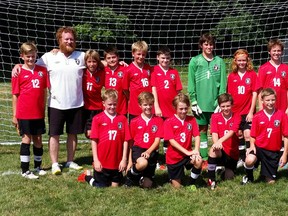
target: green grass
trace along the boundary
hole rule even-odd
[[[91,187],[86,183],[81,183],[77,182],[77,178],[81,171],[71,171],[64,169],[62,176],[53,176],[50,171],[50,162],[47,145],[44,146],[44,153],[43,164],[44,168],[48,170],[48,175],[41,177],[37,180],[30,180],[24,179],[20,176],[19,145],[5,146],[0,146],[0,159],[1,163],[0,172],[0,180],[1,184],[0,191],[1,196],[0,203],[0,215],[241,215],[287,215],[288,189],[287,170],[281,171],[275,185],[268,185],[262,181],[241,187],[239,183],[243,174],[243,169],[239,169],[236,178],[231,181],[219,182],[218,187],[214,192],[210,190],[204,185],[207,179],[205,171],[198,181],[198,190],[193,192],[186,186],[178,190],[172,188],[167,181],[167,173],[164,171],[157,171],[156,179],[157,187],[150,190],[146,190],[139,188],[123,188],[125,187],[100,189]],[[90,169],[92,160],[90,143],[83,143],[78,146],[75,161]],[[66,156],[65,145],[61,145],[59,161],[64,163]],[[255,177],[259,176],[259,171],[256,171]]]

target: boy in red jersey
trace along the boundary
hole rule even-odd
[[[22,173],[22,176],[29,179],[36,179],[40,177],[29,171],[30,155],[30,144],[33,140],[34,165],[35,171],[40,175],[46,175],[45,171],[41,169],[43,151],[42,136],[45,132],[45,121],[44,123],[46,98],[47,94],[46,89],[50,87],[48,75],[46,68],[35,65],[35,62],[37,54],[37,49],[35,44],[31,42],[26,42],[21,45],[20,54],[24,62],[20,70],[20,74],[16,77],[12,77],[12,90],[13,118],[12,122],[19,132],[22,137],[22,141],[20,149],[20,157]]]
[[[157,55],[158,65],[153,67],[153,72],[151,75],[151,80],[152,92],[154,96],[155,100],[155,112],[156,116],[163,117],[164,120],[174,115],[175,111],[174,106],[173,108],[172,102],[175,97],[182,89],[182,85],[179,74],[177,70],[170,67],[170,62],[171,58],[170,49],[165,46],[158,49]],[[168,141],[164,141],[163,146],[164,156],[166,153],[167,148],[168,144]],[[165,165],[160,165],[159,168],[163,170],[166,169]]]
[[[128,146],[128,142],[130,139],[130,135],[127,118],[123,115],[119,115],[116,113],[117,99],[118,98],[117,91],[113,89],[109,89],[104,91],[103,98],[104,111],[94,117],[92,121],[92,125],[90,137],[91,141],[93,157],[93,166],[94,172],[93,177],[90,175],[86,175],[85,179],[91,186],[100,187],[109,187],[107,186],[117,187],[122,180],[122,172],[126,170],[127,162]]]
[[[234,54],[234,59],[231,66],[232,70],[228,77],[227,88],[227,92],[232,96],[233,100],[232,113],[241,115],[241,121],[239,131],[239,137],[240,141],[239,146],[240,154],[240,158],[238,162],[237,167],[243,166],[245,159],[246,153],[245,149],[250,147],[250,136],[251,124],[256,105],[257,97],[257,93],[259,89],[259,85],[257,75],[253,69],[253,65],[251,60],[247,51],[243,49],[238,49]]]
[[[284,47],[283,43],[278,39],[271,39],[268,44],[268,51],[270,55],[270,60],[264,64],[259,67],[258,73],[260,85],[261,89],[267,88],[271,88],[275,90],[277,96],[277,100],[275,106],[275,108],[279,109],[288,114],[288,104],[287,100],[288,82],[288,65],[281,63],[281,57],[283,53]],[[259,105],[259,109],[262,109],[261,97],[260,94],[258,99]]]
[[[220,108],[221,112],[212,114],[211,119],[211,130],[213,144],[209,150],[208,163],[208,185],[213,191],[216,186],[216,182],[215,171],[217,165],[225,165],[225,172],[224,179],[233,179],[239,156],[239,148],[238,150],[239,143],[239,139],[237,135],[239,126],[241,121],[240,115],[232,112],[233,100],[231,94],[225,93],[218,96],[218,104]]]
[[[133,61],[126,69],[126,70],[123,82],[123,89],[125,94],[129,100],[128,104],[129,122],[135,117],[141,114],[142,112],[137,102],[138,96],[141,92],[147,91],[148,92],[152,92],[150,83],[151,69],[150,65],[145,63],[145,59],[148,51],[148,44],[144,41],[138,41],[132,44],[132,51]]]
[[[263,107],[263,109],[255,114],[252,121],[251,135],[250,144],[250,148],[247,149],[246,156],[245,164],[246,176],[243,177],[242,184],[246,184],[254,180],[253,172],[254,166],[257,161],[261,162],[261,175],[265,177],[266,182],[270,184],[275,182],[276,177],[277,173],[278,164],[282,167],[286,164],[287,160],[288,146],[288,121],[287,117],[284,112],[280,110],[275,108],[276,102],[276,93],[272,88],[267,88],[262,90],[261,95],[261,100]],[[282,135],[284,138],[284,150],[282,155],[280,158],[280,152],[282,140]]]
[[[93,117],[103,111],[103,107],[101,95],[101,91],[105,84],[105,75],[104,66],[101,61],[100,56],[97,51],[89,49],[91,50],[86,51],[84,58],[86,66],[87,67],[83,74],[83,86],[84,108],[84,113],[83,117],[85,124],[84,132],[87,138],[90,138],[91,126]]]
[[[133,164],[132,169],[128,171],[127,176],[126,186],[138,185],[141,177],[143,177],[143,180],[149,181],[152,183],[147,187],[151,187],[155,173],[155,171],[158,155],[158,149],[160,140],[163,136],[163,121],[161,117],[157,117],[152,114],[152,110],[154,103],[154,97],[152,93],[148,92],[142,92],[138,97],[138,103],[142,110],[142,113],[131,121],[130,126],[131,137],[133,141],[132,146],[129,157],[129,164]],[[142,185],[145,187],[145,184]]]
[[[117,112],[118,114],[127,115],[127,99],[123,92],[123,81],[125,70],[126,70],[125,66],[120,65],[119,62],[119,56],[118,51],[116,47],[108,47],[104,52],[104,58],[107,64],[105,68],[105,88],[108,89],[112,88],[117,90],[118,94]]]
[[[167,119],[164,123],[164,139],[169,141],[168,147],[166,155],[166,162],[168,170],[168,174],[171,181],[173,187],[177,188],[181,188],[181,181],[184,175],[184,167],[187,169],[191,169],[191,174],[190,183],[195,186],[195,182],[201,172],[202,160],[199,152],[200,144],[200,139],[198,126],[196,121],[193,116],[187,116],[188,109],[190,105],[189,97],[183,93],[179,93],[174,99],[172,103],[176,111],[175,115]],[[195,149],[192,150],[192,140],[193,136],[195,140]]]

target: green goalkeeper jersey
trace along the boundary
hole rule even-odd
[[[188,73],[188,91],[193,106],[196,102],[200,108],[204,112],[213,112],[217,105],[217,99],[218,95],[226,92],[226,86],[227,80],[226,69],[225,64],[222,58],[215,56],[212,61],[208,61],[204,58],[202,54],[199,54],[191,59],[189,64]]]

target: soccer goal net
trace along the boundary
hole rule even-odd
[[[187,87],[187,66],[191,57],[199,54],[198,41],[200,34],[210,31],[216,38],[216,45],[215,54],[224,58],[227,63],[227,72],[229,72],[229,64],[234,52],[239,48],[247,49],[256,67],[268,60],[267,45],[268,40],[272,38],[278,38],[288,45],[286,37],[287,33],[288,9],[287,1],[239,1],[223,1],[209,0],[205,1],[185,0],[181,1],[163,0],[154,1],[150,0],[140,1],[107,0],[78,1],[72,0],[68,1],[62,0],[51,1],[47,0],[32,0],[28,1],[16,0],[0,0],[1,14],[0,28],[0,62],[1,66],[0,81],[0,143],[19,143],[19,138],[11,122],[12,116],[11,93],[11,70],[14,65],[21,62],[19,55],[19,48],[22,43],[28,41],[34,41],[37,45],[40,56],[56,47],[55,32],[60,26],[74,26],[78,34],[77,50],[85,51],[90,48],[97,50],[103,57],[103,49],[108,45],[115,45],[119,49],[121,58],[129,64],[131,60],[131,43],[137,40],[145,40],[149,45],[149,52],[147,60],[152,65],[156,64],[156,53],[160,45],[166,45],[171,49],[173,58],[173,66],[179,70],[185,91]],[[284,62],[288,62],[286,49],[283,58]]]

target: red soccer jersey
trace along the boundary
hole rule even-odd
[[[275,110],[275,111],[270,118],[268,116],[263,109],[254,115],[252,122],[251,133],[251,137],[255,138],[255,144],[256,146],[267,150],[274,151],[278,151],[281,149],[282,145],[282,136],[288,136],[288,119],[286,115],[280,110]]]
[[[142,92],[146,91],[147,92],[152,92],[150,81],[151,69],[150,65],[146,64],[145,63],[142,69],[138,67],[132,62],[126,69],[126,70],[123,82],[123,89],[125,90],[129,90],[130,94],[130,96],[128,106],[128,110],[129,114],[135,115],[139,115],[143,112],[142,111],[138,104],[138,95]]]
[[[172,102],[177,93],[182,90],[182,85],[178,71],[175,69],[171,68],[166,72],[164,72],[162,68],[158,65],[153,67],[153,72],[151,75],[151,86],[156,88],[157,93],[158,97],[158,101],[163,117],[167,118],[172,116],[175,112],[175,110],[172,104]]]
[[[185,120],[181,120],[175,115],[165,120],[164,125],[164,139],[167,140],[173,139],[178,142],[181,146],[188,150],[192,150],[192,137],[200,136],[199,135],[199,129],[196,121],[194,117],[190,116],[187,116]],[[166,155],[166,163],[169,164],[175,164],[179,162],[187,156],[175,148],[169,143]]]
[[[125,70],[126,70],[124,66],[119,65],[116,69],[117,70],[112,71],[109,67],[105,67],[105,73],[106,71],[105,78],[105,89],[109,89],[112,88],[118,91],[118,100],[117,109],[117,113],[125,115],[127,114],[127,99],[125,95],[123,93],[123,81]]]
[[[223,136],[231,130],[235,132],[234,133],[232,137],[224,142],[222,144],[224,152],[233,159],[238,160],[239,156],[239,139],[237,135],[241,119],[240,115],[234,114],[233,113],[232,117],[227,120],[223,117],[222,113],[213,113],[211,117],[211,127],[210,131],[212,135],[212,133],[217,133],[219,138],[223,137]]]
[[[88,110],[102,110],[103,108],[101,95],[101,91],[105,84],[105,72],[106,71],[102,70],[92,73],[87,69],[86,69],[83,75],[83,88],[84,104],[84,108]]]
[[[248,114],[251,107],[252,100],[252,96],[253,92],[257,92],[259,88],[258,80],[257,75],[255,71],[247,71],[242,78],[240,77],[238,73],[231,72],[228,77],[227,86],[227,91],[233,98],[234,102],[232,108],[232,112],[236,114],[244,115]]]
[[[141,114],[139,116],[131,120],[130,127],[131,137],[134,141],[134,145],[147,149],[154,143],[156,137],[157,138],[162,138],[163,136],[163,119],[159,117],[153,116],[152,117],[152,118],[147,121],[146,122],[143,118]]]
[[[45,117],[45,109],[46,99],[45,95],[46,88],[50,88],[50,84],[48,76],[47,69],[43,67],[35,65],[34,71],[27,70],[22,67],[18,77],[12,77],[12,95],[18,95],[17,103],[16,108],[16,118],[19,119],[27,119],[25,120],[34,119],[41,119]]]
[[[104,168],[109,169],[118,169],[120,163],[122,159],[123,153],[123,145],[124,141],[130,140],[130,135],[127,118],[123,115],[117,115],[113,118],[104,111],[94,117],[92,121],[91,133],[90,138],[92,139],[96,139],[97,145],[97,151],[99,160]]]
[[[277,70],[276,69],[270,62],[267,62],[261,66],[260,67],[258,72],[260,87],[263,88],[268,88],[268,87],[272,88],[276,91],[277,99],[276,103],[276,107],[284,112],[286,111],[287,107],[287,101],[288,81],[288,65],[284,64],[280,64]]]

